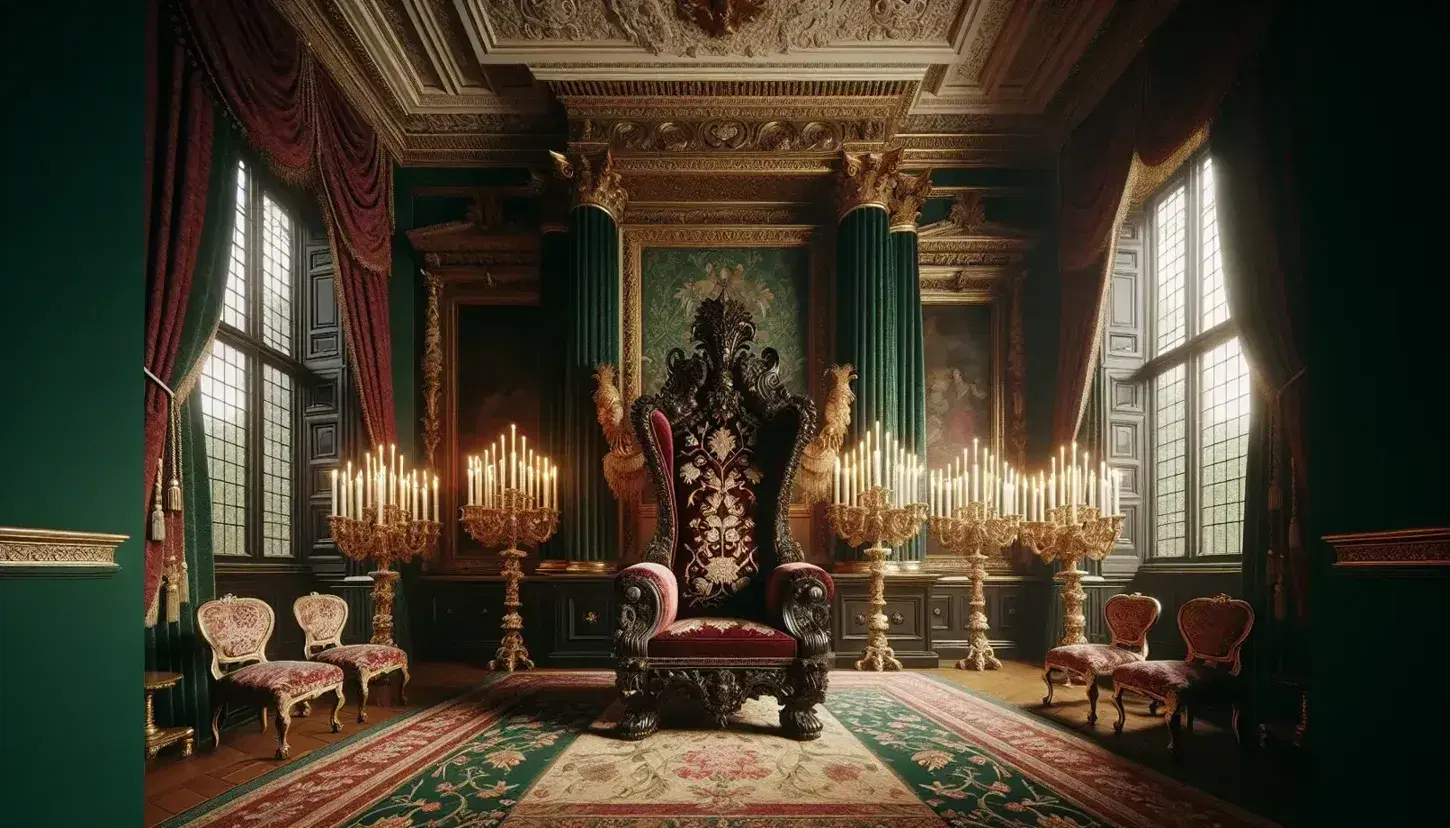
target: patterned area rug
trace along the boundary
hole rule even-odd
[[[514,674],[304,758],[165,822],[164,827],[295,828],[475,828],[479,826],[717,826],[735,828],[826,826],[1033,826],[1037,828],[1272,825],[1240,809],[1106,751],[1081,737],[945,682],[915,673],[871,674],[834,671],[824,712],[825,734],[816,742],[798,743],[776,735],[776,706],[768,699],[753,701],[727,730],[665,730],[639,743],[620,741],[609,736],[617,712],[611,674],[599,672],[532,672]]]

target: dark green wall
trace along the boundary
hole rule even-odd
[[[76,10],[52,4],[7,3],[2,17],[6,111],[0,155],[5,255],[0,270],[0,357],[5,383],[0,418],[5,471],[0,489],[0,525],[123,533],[133,537],[118,550],[119,574],[93,578],[1,577],[0,583],[0,822],[10,828],[25,826],[128,826],[141,824],[143,795],[142,674],[143,389],[144,257],[143,204],[144,11],[141,0],[125,0]]]

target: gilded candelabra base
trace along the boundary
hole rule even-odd
[[[1083,610],[1086,595],[1081,582],[1086,574],[1078,566],[1083,559],[1100,560],[1107,556],[1121,533],[1124,520],[1122,515],[1103,515],[1098,508],[1092,506],[1070,505],[1047,510],[1045,520],[1023,523],[1022,540],[1045,562],[1061,561],[1061,569],[1054,578],[1062,583],[1063,631],[1060,647],[1087,643]]]
[[[374,614],[372,621],[372,635],[369,643],[390,646],[395,646],[393,635],[393,615],[396,583],[400,573],[387,568],[387,561],[379,561],[379,569],[368,574],[373,580],[372,598]]]
[[[857,671],[893,671],[902,669],[902,664],[895,656],[888,639],[889,621],[884,612],[885,606],[884,589],[885,559],[890,550],[879,543],[864,550],[870,565],[871,613],[868,619],[867,644],[862,656],[854,665]]]
[[[523,576],[521,562],[527,553],[517,548],[510,548],[500,552],[503,558],[502,573],[505,579],[505,615],[502,622],[503,637],[494,659],[488,663],[487,670],[511,672],[517,669],[531,669],[535,665],[529,654],[522,635],[523,623],[521,615],[520,586]]]
[[[971,567],[969,575],[971,590],[969,605],[969,640],[967,654],[955,664],[956,669],[979,671],[1001,669],[1001,664],[988,640],[989,625],[987,620],[984,584],[987,575],[985,565],[988,559],[979,551],[968,557]]]
[[[1086,594],[1081,584],[1086,573],[1077,568],[1077,559],[1064,561],[1064,568],[1055,575],[1053,579],[1062,583],[1063,618],[1064,632],[1058,646],[1066,646],[1088,643],[1085,634],[1085,622],[1084,607]]]

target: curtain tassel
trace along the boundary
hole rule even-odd
[[[166,587],[166,619],[168,623],[177,623],[180,619],[181,592],[177,580],[173,577],[168,579]]]
[[[180,512],[182,508],[182,492],[180,480],[181,450],[180,431],[181,431],[180,408],[175,396],[171,396],[168,401],[169,431],[169,441],[171,445],[172,474],[166,497],[166,510],[172,512]]]
[[[162,506],[162,475],[163,467],[162,460],[158,457],[158,475],[156,481],[154,503],[150,523],[150,536],[152,541],[161,542],[166,541],[166,518]]]

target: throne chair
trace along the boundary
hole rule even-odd
[[[1241,650],[1254,624],[1254,613],[1250,603],[1221,594],[1214,597],[1201,597],[1185,602],[1178,612],[1178,627],[1188,650],[1184,661],[1140,661],[1119,666],[1113,671],[1114,701],[1119,715],[1113,731],[1120,734],[1125,720],[1123,697],[1127,691],[1143,696],[1164,707],[1169,729],[1169,749],[1176,753],[1181,729],[1180,718],[1186,713],[1190,733],[1192,729],[1194,710],[1205,705],[1226,703],[1232,706],[1232,729],[1239,740]]]
[[[1113,595],[1104,605],[1104,616],[1112,635],[1111,644],[1082,644],[1059,646],[1049,651],[1044,660],[1044,680],[1048,689],[1042,704],[1052,704],[1055,687],[1053,680],[1055,673],[1060,672],[1085,682],[1090,709],[1087,721],[1093,725],[1097,719],[1098,687],[1096,681],[1099,677],[1110,676],[1121,665],[1145,660],[1148,654],[1147,633],[1162,612],[1158,599],[1138,593]]]
[[[286,759],[289,752],[287,737],[293,707],[328,693],[336,694],[331,723],[333,733],[341,730],[340,713],[344,703],[344,671],[335,665],[311,661],[267,661],[265,649],[274,627],[275,617],[269,605],[260,599],[229,595],[206,602],[197,609],[196,620],[201,633],[212,652],[211,673],[214,680],[212,731],[215,746],[219,746],[219,722],[228,704],[260,707],[262,733],[267,730],[269,709],[277,715],[278,746],[275,758]]]
[[[773,696],[782,707],[779,720],[785,734],[800,741],[818,738],[823,727],[813,708],[824,699],[830,662],[829,611],[834,585],[826,571],[804,561],[800,545],[791,537],[788,512],[804,448],[814,435],[817,419],[812,401],[783,389],[774,348],[752,353],[755,328],[744,304],[718,297],[701,303],[693,320],[691,355],[677,348],[668,353],[668,377],[659,393],[638,398],[632,409],[632,426],[646,459],[658,506],[657,530],[643,552],[644,561],[621,570],[616,579],[620,613],[616,636],[617,682],[625,708],[617,733],[625,739],[641,739],[658,730],[661,703],[674,696],[693,698],[720,727],[752,697]]]
[[[398,647],[380,644],[365,644],[343,645],[341,639],[349,613],[347,602],[337,595],[313,593],[297,598],[293,606],[294,615],[304,633],[304,654],[307,660],[334,665],[342,669],[347,679],[355,683],[360,693],[357,722],[367,722],[366,708],[369,692],[369,684],[374,680],[396,672],[401,673],[400,700],[406,704],[406,686],[409,680],[407,654]]]

